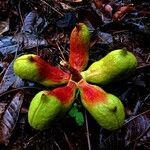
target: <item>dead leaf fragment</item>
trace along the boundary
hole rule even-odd
[[[9,21],[0,21],[0,35],[4,34],[3,33],[8,31],[9,29]]]
[[[18,92],[14,97],[9,105],[5,111],[3,115],[0,119],[0,143],[3,144],[7,145],[9,143],[9,139],[12,134],[12,132],[14,128],[16,125],[19,115],[20,110],[23,102],[24,95],[20,92]]]

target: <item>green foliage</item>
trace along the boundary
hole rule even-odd
[[[69,112],[69,116],[74,117],[75,120],[78,126],[82,126],[84,123],[84,118],[83,113],[79,111],[78,105],[75,103]]]

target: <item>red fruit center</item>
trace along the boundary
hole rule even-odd
[[[96,86],[92,85],[89,84],[85,82],[81,82],[80,84],[79,82],[79,87],[81,91],[81,94],[83,101],[87,102],[85,103],[90,103],[90,105],[93,105],[97,103],[102,102],[102,103],[106,102],[106,95],[105,91],[104,91],[100,88]]]
[[[52,94],[56,96],[61,102],[63,104],[71,103],[73,100],[75,95],[76,85],[74,82],[69,82],[67,86],[57,88],[50,92],[49,94]]]
[[[70,76],[69,74],[56,67],[52,66],[51,65],[47,63],[39,57],[35,57],[33,58],[35,62],[39,68],[39,72],[42,79],[46,80],[50,80],[54,82],[61,82],[63,80],[69,80]]]

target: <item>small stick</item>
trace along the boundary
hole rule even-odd
[[[147,68],[145,67],[150,67],[150,63],[137,67],[137,70]]]
[[[63,134],[64,132],[64,136],[66,140],[66,141],[68,144],[70,150],[74,150],[74,149],[71,143],[70,142],[68,137],[66,133],[64,131]]]
[[[86,133],[88,145],[88,150],[91,150],[91,146],[89,132],[88,122],[86,110],[85,111],[85,117],[86,129]]]
[[[58,13],[62,18],[63,16],[63,14],[58,11],[53,7],[49,4],[43,0],[40,1],[44,3],[47,5],[53,10]]]
[[[21,1],[19,1],[18,8],[19,13],[22,24],[23,24],[23,18],[21,12],[20,5]]]
[[[150,54],[149,54],[146,60],[147,64],[149,62],[150,58]]]
[[[61,149],[58,143],[54,140],[54,144],[57,146],[58,150],[62,150]]]
[[[57,41],[56,44],[59,50],[64,61],[66,62],[65,56],[64,55]]]

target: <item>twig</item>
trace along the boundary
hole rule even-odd
[[[43,88],[35,87],[19,87],[21,88],[12,89],[8,91],[6,91],[2,93],[0,93],[0,97],[5,96],[3,95],[8,95],[9,93],[14,92],[18,90],[31,89],[43,90],[41,89]]]
[[[113,32],[113,35],[116,34],[127,32],[130,30],[119,30],[121,31],[117,31]]]
[[[44,3],[48,6],[54,11],[58,13],[62,18],[63,16],[63,14],[61,13],[49,4],[43,0],[39,0]]]
[[[59,50],[64,61],[66,62],[65,56],[64,55],[57,41],[56,44]]]
[[[54,144],[57,146],[58,150],[62,150],[61,149],[58,143],[54,140]]]
[[[28,140],[26,144],[25,142],[24,148],[26,149],[30,143],[31,145],[32,142],[36,142],[34,140],[42,133],[40,132],[37,133],[29,139]]]
[[[88,122],[86,110],[85,111],[85,117],[86,129],[86,133],[88,145],[88,150],[91,150],[91,146],[89,132]]]
[[[19,13],[22,24],[23,24],[23,18],[21,12],[20,5],[21,1],[19,1],[18,8]]]
[[[144,102],[148,100],[150,96],[150,94],[148,94],[144,100]]]
[[[150,58],[150,54],[149,54],[146,60],[147,64],[149,62]]]
[[[150,67],[150,63],[137,67],[137,70],[147,68],[145,67]]]
[[[66,140],[68,144],[70,150],[74,150],[74,147],[73,149],[72,145],[69,140],[68,137],[65,132],[63,132]]]
[[[149,132],[150,129],[150,125],[140,134],[134,141],[140,140],[145,134]]]
[[[150,109],[146,110],[146,111],[139,114],[135,116],[134,116],[125,122],[124,126],[136,118],[146,113],[150,112]]]

